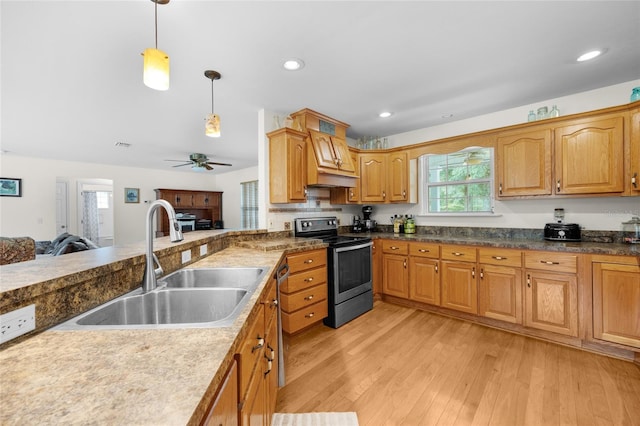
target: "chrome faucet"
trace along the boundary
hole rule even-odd
[[[142,286],[143,293],[154,290],[157,286],[157,277],[163,274],[162,268],[156,256],[153,251],[153,216],[156,210],[162,207],[166,210],[169,219],[170,239],[171,242],[178,242],[184,240],[181,229],[176,218],[175,210],[167,200],[157,200],[152,202],[147,213],[146,224],[146,264]],[[158,269],[154,268],[157,263]]]

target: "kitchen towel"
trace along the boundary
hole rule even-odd
[[[272,418],[272,426],[358,426],[358,420],[355,412],[312,412],[310,413],[275,413]]]

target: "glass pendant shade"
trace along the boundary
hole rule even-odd
[[[208,114],[207,117],[205,127],[205,132],[206,136],[211,137],[220,137],[221,133],[220,128],[220,117],[216,114]]]
[[[156,90],[165,91],[169,89],[170,78],[169,71],[169,58],[167,54],[162,51],[155,48],[148,48],[144,50],[143,80],[144,84],[149,87]]]

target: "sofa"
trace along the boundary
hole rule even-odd
[[[100,247],[88,239],[67,233],[63,233],[51,241],[36,241],[32,238],[28,237],[0,237],[0,265],[8,264],[31,260],[41,256],[57,256],[69,253],[94,249]]]

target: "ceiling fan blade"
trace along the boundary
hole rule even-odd
[[[224,163],[214,162],[208,161],[207,164],[217,165],[224,166],[231,166],[233,165],[228,163]]]
[[[163,161],[176,162],[184,162],[189,160],[178,160],[166,159]]]
[[[173,167],[180,167],[185,166],[193,164],[189,162],[190,163],[186,163],[172,166]]]
[[[203,166],[208,170],[213,170],[213,167],[209,166],[209,164],[208,163],[204,163]]]

